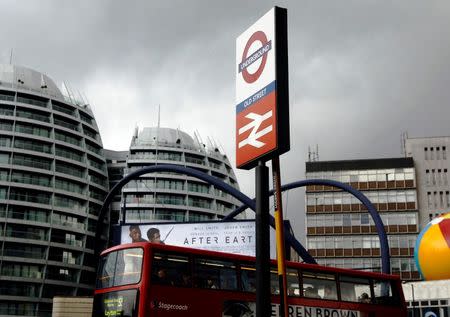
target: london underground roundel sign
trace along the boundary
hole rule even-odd
[[[237,38],[236,43],[236,162],[237,168],[249,169],[257,165],[260,160],[266,161],[289,150],[289,122],[287,48],[287,10],[276,7],[267,13]]]
[[[267,53],[270,49],[270,45],[264,32],[260,31],[256,31],[250,38],[247,43],[244,50],[242,57],[242,62],[240,65],[240,67],[244,81],[251,84],[257,80],[261,75],[264,69],[267,59]],[[258,58],[262,59],[258,68],[255,72],[251,74],[245,66],[251,62]],[[254,54],[249,57],[248,55],[250,47],[258,40],[263,46]]]

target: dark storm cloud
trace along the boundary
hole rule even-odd
[[[290,98],[292,151],[282,157],[283,183],[304,178],[304,162],[307,158],[307,146],[318,144],[321,160],[400,156],[400,134],[407,130],[411,136],[449,135],[450,66],[450,4],[446,1],[270,1],[181,1],[4,1],[0,3],[1,62],[9,62],[10,49],[14,48],[14,62],[46,73],[57,81],[66,80],[84,92],[92,104],[106,148],[126,149],[135,125],[156,125],[157,108],[160,103],[162,125],[180,128],[191,134],[197,129],[205,138],[209,135],[222,144],[228,155],[234,160],[234,101],[235,38],[274,5],[288,8],[289,30]],[[302,226],[303,194],[299,190],[290,192],[288,216],[293,219],[297,228]],[[244,193],[253,196],[253,172],[237,172]]]

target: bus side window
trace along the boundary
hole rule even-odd
[[[187,256],[167,253],[158,252],[154,254],[152,264],[152,271],[151,278],[153,283],[161,285],[169,285],[182,286],[181,283],[183,273],[189,275],[190,270],[189,259]]]
[[[395,288],[392,288],[391,281],[387,281],[375,280],[374,282],[373,280],[374,292],[374,298],[375,302],[379,304],[397,305],[400,303],[398,293]]]
[[[256,292],[256,270],[253,264],[244,264],[242,265],[241,266],[241,281],[242,289],[243,291],[252,292]]]
[[[304,297],[311,298],[319,298],[333,300],[337,300],[337,289],[335,276],[333,274],[308,271],[303,271],[302,273],[303,291]]]
[[[366,303],[371,303],[372,299],[371,293],[370,282],[367,278],[363,278],[351,276],[340,276],[340,281],[341,301],[359,302]]]
[[[297,270],[293,269],[287,268],[286,272],[287,292],[289,296],[300,296],[300,290],[298,280],[298,274]],[[280,282],[277,268],[271,266],[270,271],[270,293],[273,295],[280,295]]]
[[[299,279],[297,270],[289,268],[288,267],[286,274],[287,274],[286,279],[287,277],[287,290],[288,296],[300,296]]]
[[[298,273],[296,269],[287,268],[286,273],[287,291],[287,295],[290,296],[300,296],[299,282],[298,277]],[[278,295],[280,294],[279,287],[279,278],[277,268],[273,267],[271,269],[271,294],[274,295]]]
[[[233,262],[229,261],[218,260],[206,258],[195,258],[194,272],[195,280],[196,287],[214,289],[237,290],[237,272],[235,264]]]
[[[273,295],[278,295],[280,294],[279,287],[279,280],[277,268],[273,267],[271,267],[271,277],[270,281],[271,293]]]

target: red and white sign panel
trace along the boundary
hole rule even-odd
[[[253,25],[238,37],[236,41],[236,164],[238,168],[250,169],[256,165],[258,160],[268,160],[275,155],[279,155],[289,150],[288,84],[287,63],[287,14],[285,9],[275,7],[267,13]]]

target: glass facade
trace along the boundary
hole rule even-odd
[[[10,69],[14,77],[25,76],[24,84],[9,83],[0,80],[0,115],[4,116],[0,121],[0,225],[0,315],[51,316],[52,297],[58,295],[86,295],[93,291],[94,278],[86,279],[89,274],[95,274],[96,264],[93,255],[93,239],[98,219],[87,211],[100,209],[101,201],[92,200],[103,198],[108,191],[104,156],[97,154],[102,152],[102,145],[95,120],[89,106],[64,97],[50,78],[35,71],[10,65],[3,65],[0,69],[0,79],[4,77],[1,70]],[[46,78],[47,88],[40,88],[40,78]],[[102,237],[102,243],[106,243],[107,235]]]

